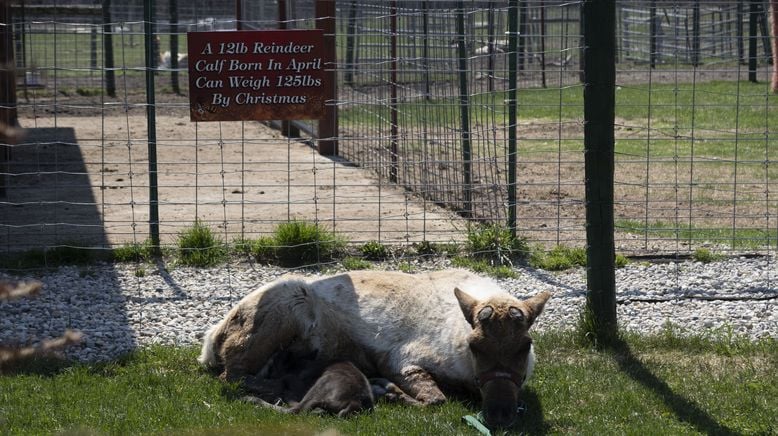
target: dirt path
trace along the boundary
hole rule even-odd
[[[240,237],[253,238],[269,233],[280,222],[295,219],[317,222],[355,242],[373,240],[388,242],[461,239],[466,225],[460,217],[392,186],[363,169],[341,160],[322,157],[306,144],[289,140],[260,123],[191,123],[187,116],[157,115],[157,145],[160,234],[164,243],[172,243],[177,234],[198,218],[207,223],[229,241]],[[9,165],[11,174],[7,198],[1,204],[0,246],[12,250],[68,243],[90,246],[112,246],[147,239],[149,226],[149,172],[146,118],[141,109],[132,108],[123,116],[62,115],[55,117],[20,116],[20,124],[28,129],[26,137],[14,150]]]

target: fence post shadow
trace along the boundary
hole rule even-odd
[[[633,354],[631,348],[623,339],[617,338],[607,347],[606,351],[611,351],[619,369],[635,381],[651,391],[666,404],[678,419],[692,426],[698,431],[704,434],[727,435],[735,435],[739,433],[718,422],[712,416],[693,401],[678,394],[663,380],[656,375],[637,357]]]
[[[550,431],[550,426],[544,419],[544,414],[541,401],[534,389],[530,388],[524,388],[519,398],[525,403],[527,409],[524,415],[519,418],[520,422],[513,430],[519,430],[521,434],[546,434]]]

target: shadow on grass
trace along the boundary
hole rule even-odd
[[[687,423],[703,434],[716,435],[736,435],[741,434],[729,428],[718,422],[703,409],[694,402],[674,392],[668,384],[653,373],[632,352],[628,344],[620,339],[615,339],[609,349],[614,352],[614,357],[620,370],[639,383],[656,394],[676,416],[681,421]]]
[[[544,419],[543,408],[539,398],[534,390],[525,388],[522,393],[521,398],[526,404],[527,410],[525,414],[521,417],[519,422],[511,429],[511,433],[519,432],[523,434],[545,434],[549,432],[550,428],[549,424]]]
[[[35,375],[45,377],[53,377],[63,372],[64,370],[73,366],[73,362],[54,356],[48,356],[44,357],[36,356],[34,357],[23,358],[16,360],[0,364],[0,375],[10,376],[19,375]]]

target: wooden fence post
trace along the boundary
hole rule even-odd
[[[326,70],[325,75],[327,87],[325,91],[325,117],[318,122],[318,152],[322,155],[334,156],[338,155],[338,139],[337,79],[336,14],[335,0],[316,0],[316,27],[324,31],[324,57],[323,62]]]

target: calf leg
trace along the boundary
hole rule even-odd
[[[392,402],[399,402],[407,405],[420,406],[423,405],[414,398],[407,394],[394,383],[384,378],[372,378],[370,381],[372,392],[375,399],[383,398],[387,401]]]

